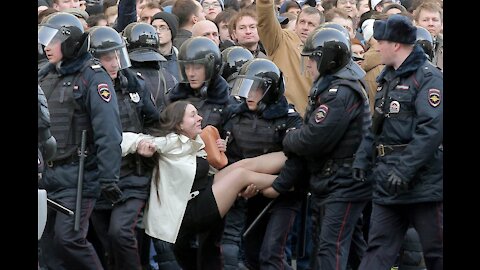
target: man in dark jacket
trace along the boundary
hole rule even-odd
[[[306,69],[315,79],[310,94],[309,105],[306,112],[304,125],[300,128],[288,132],[283,142],[283,150],[290,159],[293,154],[305,159],[310,176],[310,188],[312,195],[312,213],[314,252],[312,256],[311,269],[346,269],[353,232],[364,207],[371,196],[370,183],[354,180],[352,176],[352,165],[355,154],[370,123],[367,95],[361,80],[365,74],[351,59],[350,42],[341,31],[331,28],[319,28],[307,38],[302,54],[306,59]],[[273,188],[278,187],[274,181]],[[364,250],[367,244],[363,241]]]
[[[443,74],[430,63],[419,45],[415,45],[416,29],[408,19],[401,15],[392,15],[385,21],[376,21],[374,25],[374,38],[379,41],[379,49],[383,62],[386,66],[377,79],[379,85],[375,99],[375,111],[373,116],[372,129],[366,140],[362,151],[358,152],[355,168],[356,174],[361,177],[367,169],[374,184],[372,215],[368,248],[359,269],[388,269],[393,265],[409,225],[412,224],[419,234],[427,269],[443,269],[443,102]],[[369,162],[373,158],[374,162],[370,170]]]

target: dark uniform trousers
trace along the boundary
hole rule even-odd
[[[366,201],[354,202],[331,202],[323,204],[321,200],[313,194],[312,199],[312,235],[314,242],[313,254],[311,264],[311,269],[334,270],[338,269],[342,270],[346,269],[352,240],[352,236],[358,223],[358,221],[367,202]],[[366,244],[363,240],[363,243],[357,243],[356,255],[361,257],[366,249]],[[380,268],[369,268],[372,269],[382,269]]]
[[[103,269],[99,258],[92,244],[85,240],[88,232],[88,226],[89,218],[93,210],[96,200],[93,198],[82,198],[80,224],[78,232],[74,231],[74,218],[55,211],[56,210],[48,209],[47,222],[45,229],[39,244],[42,251],[48,250],[48,253],[42,253],[40,256],[47,269],[62,270]],[[76,199],[74,195],[55,200],[60,204],[72,210],[75,210]],[[55,254],[55,256],[49,256],[49,254]]]
[[[426,265],[428,270],[434,270],[443,269],[443,203],[439,202],[431,202],[427,203],[421,203],[401,205],[380,205],[373,202],[373,207],[371,219],[371,227],[369,235],[369,246],[366,254],[360,265],[359,270],[378,269],[387,269],[394,264],[403,241],[404,236],[410,224],[417,230],[423,249],[423,253]]]
[[[270,212],[265,216],[260,219],[258,224],[252,229],[244,240],[244,247],[245,251],[246,265],[250,270],[259,269],[265,270],[274,269],[293,269],[286,261],[285,249],[288,235],[293,225],[296,215],[300,211],[301,201],[293,194],[280,195],[272,205]],[[257,209],[259,213],[249,213],[247,220],[247,225],[252,222],[263,208]],[[270,201],[264,197],[254,197],[249,200],[249,204],[266,205],[263,203],[254,203],[255,199]],[[247,211],[251,212],[252,208],[250,206]]]

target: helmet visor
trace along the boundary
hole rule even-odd
[[[195,79],[201,82],[206,82],[210,80],[212,76],[213,70],[213,61],[205,58],[204,59],[190,60],[177,60],[178,65],[179,69],[180,81],[182,83],[189,83],[187,74],[187,70],[192,70],[201,73]],[[201,76],[202,72],[201,68],[205,70],[203,72],[204,76]]]
[[[239,75],[235,81],[234,81],[231,93],[232,96],[239,96],[247,99],[253,95],[256,94],[262,95],[261,96],[260,100],[265,95],[266,89],[265,90],[263,86],[264,84],[264,80],[256,78],[257,79],[248,78],[242,75]]]
[[[66,33],[67,29],[60,30],[55,28],[50,27],[46,25],[40,25],[38,29],[38,43],[47,46],[53,41],[63,42],[64,41],[69,37],[70,33]]]
[[[130,67],[131,65],[130,59],[128,55],[127,49],[125,47],[121,47],[113,50],[101,52],[97,52],[93,55],[101,61],[104,59],[106,60],[115,58],[118,63],[117,62],[120,71],[121,70]]]

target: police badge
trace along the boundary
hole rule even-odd
[[[390,104],[389,113],[399,113],[400,109],[400,103],[397,101],[392,101]]]
[[[129,93],[130,97],[132,101],[132,102],[137,103],[141,100],[140,99],[138,92],[134,92],[136,93]]]

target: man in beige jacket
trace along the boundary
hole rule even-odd
[[[317,8],[310,7],[306,7],[299,13],[294,30],[282,29],[277,19],[274,4],[274,0],[257,0],[256,5],[256,9],[258,17],[258,32],[261,41],[267,53],[268,58],[278,66],[283,73],[286,84],[286,91],[285,95],[288,101],[293,104],[298,112],[303,116],[307,105],[309,91],[312,85],[312,78],[305,74],[302,74],[301,59],[300,53],[303,48],[303,45],[309,34],[325,20]]]

